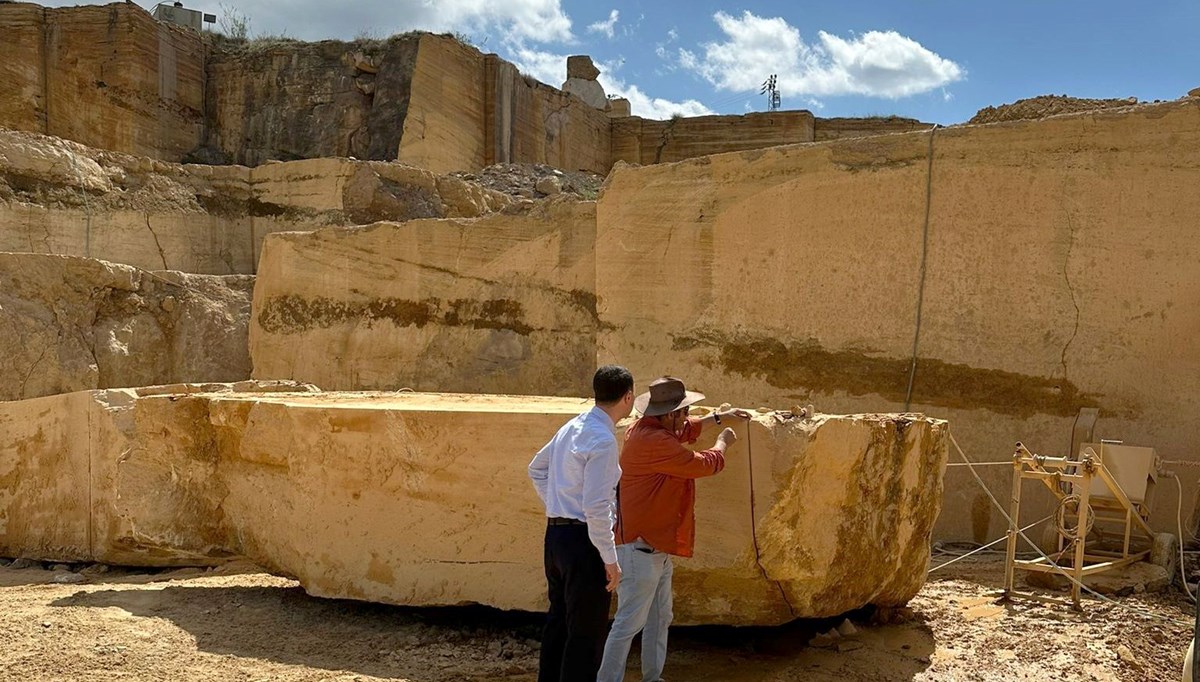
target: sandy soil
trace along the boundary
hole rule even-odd
[[[495,680],[531,682],[536,678],[538,615],[507,614],[481,608],[409,609],[308,597],[294,582],[258,573],[243,565],[212,570],[186,569],[152,574],[112,570],[80,584],[53,584],[66,573],[31,569],[0,569],[0,666],[6,680],[175,680],[409,680],[416,682]],[[674,629],[666,678],[681,681],[1049,680],[1176,680],[1190,631],[1191,606],[1180,593],[1144,594],[1120,598],[1120,605],[1090,602],[1082,615],[1054,606],[1021,603],[997,606],[987,595],[1000,581],[1002,565],[993,557],[965,560],[936,575],[912,604],[913,618],[902,624],[872,625],[862,613],[858,634],[840,640],[836,649],[807,646],[814,633],[836,623],[808,622],[772,629],[686,628]]]

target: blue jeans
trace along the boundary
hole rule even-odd
[[[660,682],[667,651],[668,629],[673,617],[672,602],[672,584],[673,566],[669,555],[659,551],[645,552],[651,547],[640,540],[617,546],[618,563],[624,573],[617,589],[618,606],[615,618],[606,643],[597,682],[622,682],[633,636],[642,631],[642,682]]]

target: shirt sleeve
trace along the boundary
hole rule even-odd
[[[538,451],[528,466],[528,474],[539,497],[545,506],[547,497],[550,455],[554,441],[553,439]]]
[[[691,444],[696,442],[700,436],[704,428],[704,419],[695,417],[689,417],[686,421],[681,440],[686,444]]]
[[[613,528],[615,517],[615,491],[621,475],[618,450],[615,438],[608,434],[608,438],[597,438],[590,441],[587,452],[580,453],[585,459],[583,479],[583,509],[590,539],[607,565],[617,562]]]
[[[666,432],[653,435],[643,464],[653,472],[681,478],[700,478],[715,475],[724,469],[725,461],[723,453],[716,448],[697,452],[693,452]],[[690,421],[688,428],[692,426]]]

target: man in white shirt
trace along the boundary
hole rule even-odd
[[[545,537],[544,560],[550,606],[542,642],[538,682],[595,682],[603,653],[612,594],[621,579],[614,538],[615,490],[620,477],[619,454],[614,425],[631,413],[633,402],[633,377],[626,368],[612,365],[599,368],[593,377],[594,407],[566,423],[532,460],[527,471],[545,507],[548,521]]]

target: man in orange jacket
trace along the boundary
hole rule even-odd
[[[724,417],[751,418],[745,410],[717,411],[702,419],[688,417],[689,407],[705,397],[687,390],[682,380],[665,376],[651,383],[649,392],[634,400],[634,408],[643,416],[628,429],[620,460],[622,472],[618,489],[618,512],[615,533],[622,579],[617,589],[618,610],[605,646],[598,682],[622,682],[632,638],[642,630],[642,682],[660,682],[666,656],[668,627],[672,619],[672,556],[692,557],[695,535],[695,479],[717,474],[724,469],[726,449],[737,439],[733,429],[725,427],[711,448],[694,453],[684,445],[696,442],[707,423],[721,424]]]

